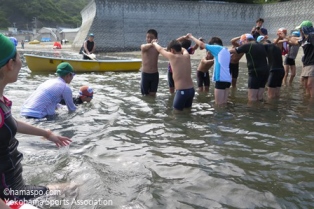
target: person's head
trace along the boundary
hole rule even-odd
[[[175,40],[173,40],[170,42],[169,43],[167,47],[167,51],[174,53],[178,53],[182,51],[182,46],[179,41]]]
[[[267,36],[261,36],[263,35],[259,36],[258,36],[256,41],[259,43],[264,44],[268,44],[269,42],[267,40]]]
[[[146,41],[147,43],[151,43],[152,40],[157,39],[158,39],[158,34],[156,30],[154,29],[149,29],[146,34]]]
[[[240,45],[242,45],[252,41],[255,41],[254,37],[250,34],[243,34],[242,36],[241,34],[240,41]]]
[[[300,25],[295,28],[298,29],[299,29],[302,34],[307,36],[309,34],[314,32],[313,25],[314,24],[310,21],[308,20],[304,20],[306,21],[303,21]]]
[[[81,86],[79,90],[79,95],[80,99],[84,102],[84,101],[89,102],[92,100],[93,96],[93,89],[85,85],[83,86]]]
[[[184,38],[181,42],[182,49],[183,48],[185,48],[187,50],[190,48],[192,43],[191,40],[185,39]]]
[[[208,44],[211,45],[218,45],[223,46],[222,40],[218,37],[213,37],[209,40]]]
[[[214,58],[212,54],[208,51],[206,53],[206,59],[209,60],[213,59]]]
[[[89,34],[89,38],[87,38],[91,41],[95,40],[94,39],[94,35],[95,34],[91,33]]]
[[[298,31],[293,31],[291,34],[291,36],[296,37],[300,37],[300,32]]]
[[[277,32],[277,36],[279,36],[281,38],[285,38],[287,34],[287,29],[282,27],[283,28],[279,28]]]
[[[72,66],[67,62],[64,62],[60,63],[57,67],[57,68],[56,72],[58,76],[62,78],[65,82],[69,84],[72,80],[75,74]]]
[[[17,52],[16,48],[11,40],[7,37],[2,34],[0,34],[0,50],[1,48],[0,55],[0,82],[1,82],[5,85],[9,83],[12,83],[16,81],[18,77],[18,74],[22,66],[22,62],[21,62],[19,54]]]
[[[256,21],[256,26],[258,27],[262,27],[263,23],[264,23],[264,19],[262,18],[258,18]]]

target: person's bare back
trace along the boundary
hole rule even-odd
[[[202,58],[198,66],[197,71],[201,71],[202,72],[207,73],[212,66],[213,66],[214,62],[214,57],[210,54],[209,53],[206,57]]]
[[[188,52],[184,49],[184,50],[183,54],[173,54],[169,59],[170,63],[172,67],[173,75],[173,79],[177,90],[188,89],[193,88],[193,82],[191,76],[191,65],[190,56]]]

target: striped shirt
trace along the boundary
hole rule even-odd
[[[25,102],[22,107],[21,111],[21,115],[27,117],[41,118],[54,115],[58,103],[63,99],[64,99],[69,111],[75,111],[76,107],[73,102],[72,95],[72,91],[70,88],[62,78],[59,77],[57,78],[46,81],[39,86],[30,96]]]
[[[212,78],[213,81],[226,82],[231,82],[231,77],[229,68],[230,60],[231,58],[230,53],[227,48],[224,47],[219,45],[213,45],[205,44],[205,46],[206,50],[210,52],[214,57],[214,70]]]

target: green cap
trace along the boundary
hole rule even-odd
[[[306,20],[304,21],[300,24],[300,25],[295,28],[295,29],[299,29],[303,27],[313,27],[313,25],[311,21],[307,20]]]
[[[61,77],[62,77],[72,72],[73,72],[73,67],[67,62],[64,62],[60,63],[57,67],[56,73]]]
[[[4,66],[7,62],[15,56],[16,52],[16,48],[9,38],[5,36],[2,34],[0,34],[0,68]]]

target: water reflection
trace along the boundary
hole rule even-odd
[[[79,199],[94,199],[113,200],[113,205],[109,207],[101,206],[56,205],[49,208],[313,208],[314,185],[313,138],[313,128],[314,113],[296,80],[294,86],[283,87],[281,99],[274,104],[268,103],[252,108],[247,106],[246,78],[246,69],[241,69],[237,89],[226,108],[215,108],[212,83],[209,94],[196,94],[191,114],[173,115],[172,110],[173,96],[169,96],[166,78],[167,63],[160,61],[160,82],[157,98],[141,97],[139,86],[140,73],[99,73],[77,74],[71,84],[75,91],[83,84],[93,87],[95,94],[92,103],[81,106],[76,113],[68,114],[66,109],[60,110],[56,121],[27,121],[42,127],[51,129],[72,138],[73,142],[68,150],[56,150],[53,145],[40,141],[40,137],[30,137],[23,135],[17,135],[21,143],[20,149],[24,154],[24,177],[28,183],[71,183],[77,186],[68,188],[62,195],[49,198],[66,200]],[[13,113],[18,119],[20,108],[23,102],[40,83],[55,75],[49,74],[33,74],[24,66],[17,83],[10,85],[5,93],[13,102]]]

